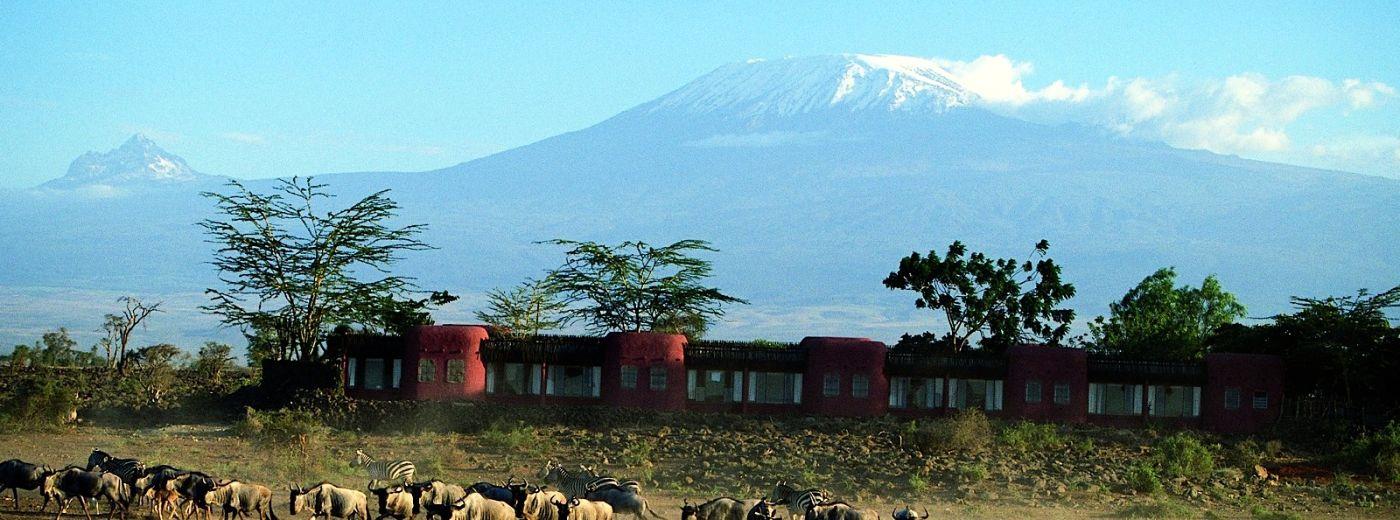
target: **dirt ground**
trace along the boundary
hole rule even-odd
[[[82,427],[59,433],[0,434],[0,458],[15,458],[56,467],[83,463],[94,448],[156,464],[167,464],[266,485],[274,489],[278,517],[289,517],[284,490],[290,484],[327,480],[343,486],[361,488],[366,480],[347,461],[356,448],[387,458],[409,458],[417,462],[419,478],[435,478],[467,484],[483,480],[501,481],[510,476],[524,476],[534,483],[546,459],[593,464],[619,477],[640,479],[653,509],[668,518],[678,519],[681,500],[702,501],[722,495],[759,497],[779,478],[816,480],[818,485],[830,482],[839,497],[860,507],[874,509],[887,519],[891,509],[908,504],[929,510],[934,518],[1115,518],[1138,517],[1228,518],[1400,518],[1394,490],[1377,492],[1376,499],[1362,506],[1319,499],[1307,486],[1283,485],[1240,500],[1207,502],[1174,495],[1147,497],[1114,491],[1076,488],[1057,494],[1032,491],[1030,487],[992,477],[971,485],[934,483],[912,490],[903,480],[882,482],[877,460],[861,479],[837,480],[829,477],[823,461],[830,456],[817,447],[827,441],[808,441],[814,448],[806,453],[775,453],[739,442],[720,442],[698,435],[658,432],[661,442],[647,441],[648,453],[625,452],[603,457],[598,446],[640,434],[626,431],[593,432],[521,431],[476,435],[430,433],[392,436],[336,432],[314,446],[290,447],[255,446],[231,433],[228,424],[198,424],[149,429]],[[42,515],[32,512],[41,502],[36,492],[20,491],[22,511],[17,511],[7,490],[0,499],[0,518],[52,518],[53,509]],[[716,468],[708,462],[718,454],[729,458],[754,459]],[[155,518],[147,509],[136,509],[131,518]],[[71,509],[65,517],[83,512]],[[851,444],[839,439],[834,445]]]

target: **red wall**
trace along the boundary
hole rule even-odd
[[[807,337],[799,345],[807,349],[807,370],[803,377],[803,387],[802,411],[813,414],[861,417],[883,415],[888,411],[889,386],[883,369],[888,350],[883,343],[861,338]],[[865,375],[870,383],[866,398],[852,397],[852,379],[853,375]],[[838,395],[833,397],[823,396],[825,375],[834,373],[840,375],[840,389]]]
[[[417,327],[408,335],[404,366],[403,385],[406,394],[418,399],[481,399],[485,392],[485,369],[479,354],[480,343],[488,337],[488,331],[484,326],[464,325]],[[447,383],[447,364],[448,360],[463,360],[465,364],[465,380],[461,383]],[[432,383],[419,383],[419,363],[421,359],[430,359],[435,362],[436,374]]]
[[[1003,413],[1008,417],[1017,417],[1039,421],[1086,422],[1088,405],[1087,352],[1083,350],[1035,345],[1021,345],[1008,348],[1007,373],[1003,388]],[[1070,386],[1070,402],[1065,405],[1057,405],[1054,401],[1054,385],[1068,382]],[[1041,399],[1039,403],[1026,403],[1026,382],[1037,379],[1041,385]]]
[[[1261,430],[1278,419],[1282,410],[1284,366],[1282,360],[1276,356],[1249,354],[1217,353],[1206,355],[1207,385],[1203,388],[1201,408],[1202,424],[1205,428],[1224,433],[1246,433]],[[1225,406],[1225,392],[1227,388],[1240,388],[1240,408],[1228,411]],[[1257,410],[1252,406],[1255,391],[1267,392],[1269,400],[1267,409]]]
[[[604,360],[601,371],[602,379],[601,396],[604,402],[619,406],[673,410],[685,409],[687,394],[687,382],[684,361],[684,349],[687,341],[685,336],[676,334],[616,332],[608,335],[604,343]],[[623,389],[621,382],[621,368],[624,364],[638,367],[636,384],[634,389]],[[651,390],[649,386],[651,371],[664,370],[667,374],[666,389],[658,391]]]

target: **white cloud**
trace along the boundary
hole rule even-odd
[[[1316,160],[1315,164],[1327,167],[1352,171],[1366,170],[1394,177],[1400,177],[1400,136],[1364,135],[1358,135],[1337,138],[1311,146],[1310,153]]]
[[[1331,110],[1341,113],[1375,107],[1396,95],[1396,89],[1382,82],[1351,79],[1336,81],[1319,77],[1298,75],[1275,79],[1251,72],[1218,79],[1188,82],[1174,75],[1160,78],[1108,78],[1102,87],[1070,86],[1058,79],[1041,88],[1026,87],[1027,79],[1034,71],[1032,63],[1015,61],[1003,55],[985,55],[970,61],[941,60],[940,64],[969,89],[978,94],[987,108],[1005,114],[1048,123],[1077,122],[1102,126],[1126,136],[1163,141],[1174,146],[1230,154],[1293,153],[1306,156],[1308,151],[1297,149],[1289,128],[1306,115]],[[1323,148],[1325,156],[1340,153],[1361,154],[1352,146],[1333,144]]]
[[[244,144],[252,144],[256,145],[265,144],[267,140],[263,135],[251,133],[237,132],[227,132],[221,135],[222,137],[233,142]]]

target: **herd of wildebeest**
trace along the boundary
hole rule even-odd
[[[557,462],[547,462],[538,477],[544,484],[532,485],[527,480],[510,477],[503,483],[479,482],[465,487],[435,479],[417,482],[413,462],[405,460],[375,460],[357,449],[351,462],[369,477],[364,491],[323,482],[312,485],[288,485],[287,511],[294,516],[309,512],[312,518],[370,520],[371,495],[377,503],[377,520],[388,518],[403,520],[425,515],[428,520],[613,520],[614,515],[631,515],[636,520],[644,520],[644,514],[666,520],[650,508],[637,481],[620,480],[583,465],[573,472]],[[138,459],[117,458],[95,448],[85,466],[71,465],[59,470],[14,459],[0,462],[0,497],[10,489],[15,509],[20,509],[19,490],[37,490],[44,502],[37,510],[43,513],[53,501],[58,519],[66,512],[72,500],[77,498],[87,519],[106,500],[109,520],[119,514],[124,519],[135,506],[146,506],[159,520],[209,518],[218,511],[225,520],[253,515],[257,520],[277,520],[272,490],[264,485],[217,478],[202,472],[179,469],[168,465],[147,466]],[[789,516],[806,520],[882,520],[876,511],[857,509],[817,489],[801,489],[780,480],[769,495],[756,499],[718,498],[694,505],[687,499],[681,509],[681,520],[779,520],[778,507],[785,508]],[[907,507],[891,512],[891,520],[925,520],[930,516]]]

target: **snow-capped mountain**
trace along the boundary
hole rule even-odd
[[[827,111],[896,111],[924,114],[939,114],[952,108],[969,105],[977,96],[960,84],[944,69],[931,60],[903,56],[844,54],[843,55],[757,60],[724,66],[640,108],[645,112],[671,111],[695,114],[718,115],[751,121]]]
[[[188,165],[184,159],[163,149],[144,135],[137,133],[119,147],[105,152],[90,151],[80,156],[71,163],[65,176],[44,183],[43,187],[54,189],[70,189],[93,185],[118,186],[149,183],[166,184],[182,183],[206,179],[211,176],[196,171]]]
[[[1259,317],[1287,310],[1289,295],[1325,296],[1392,287],[1400,270],[1400,181],[1248,160],[1124,139],[1091,127],[1040,125],[993,114],[931,61],[903,57],[844,55],[749,62],[724,66],[672,92],[587,128],[432,172],[336,174],[317,177],[339,193],[338,203],[386,188],[401,205],[400,221],[429,225],[424,240],[439,249],[408,255],[396,270],[417,278],[423,287],[465,294],[462,307],[438,315],[439,322],[469,320],[475,295],[557,267],[562,252],[534,242],[554,238],[663,243],[695,237],[714,243],[715,285],[751,301],[712,329],[714,337],[796,339],[804,335],[866,336],[886,340],[935,327],[935,316],[913,309],[909,295],[886,290],[880,282],[908,252],[944,248],[955,239],[990,255],[1022,257],[1042,237],[1079,292],[1072,304],[1086,320],[1106,311],[1106,305],[1159,267],[1175,266],[1186,284],[1213,273]],[[77,331],[99,330],[103,309],[88,304],[128,293],[182,302],[150,326],[180,329],[166,340],[194,346],[217,332],[212,319],[197,312],[201,290],[216,283],[197,222],[211,214],[211,204],[189,189],[149,190],[147,196],[100,200],[30,194],[0,203],[0,298],[21,311],[0,334],[0,344],[34,340],[41,328],[64,324]],[[111,292],[66,300],[56,290]],[[250,188],[266,190],[268,181],[249,181]]]

